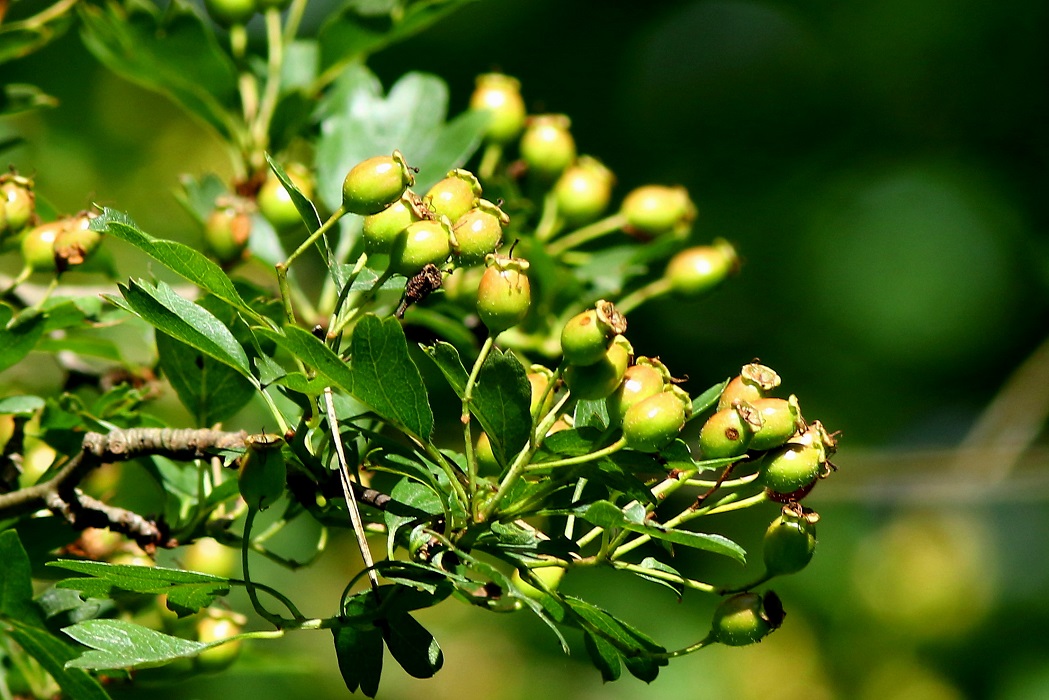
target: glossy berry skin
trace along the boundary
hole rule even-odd
[[[530,413],[541,418],[550,412],[556,403],[556,392],[553,390],[546,392],[553,378],[553,374],[548,368],[538,365],[534,365],[526,376],[530,384]],[[545,394],[545,401],[540,405],[539,401],[543,400]]]
[[[302,219],[288,191],[274,173],[270,171],[257,196],[257,202],[260,213],[279,231],[286,231],[303,225]],[[301,163],[289,163],[285,171],[291,181],[304,197],[311,200],[314,195],[314,182],[311,172]]]
[[[781,379],[777,373],[769,367],[756,363],[751,363],[742,367],[741,374],[732,379],[723,391],[717,406],[719,411],[730,407],[736,403],[741,402],[752,403],[757,400],[766,397],[768,393],[780,385]]]
[[[0,239],[6,234],[17,234],[24,230],[32,219],[35,207],[35,199],[30,181],[22,177],[16,175],[0,181],[0,207],[3,211],[0,217]]]
[[[529,119],[520,143],[520,153],[531,174],[542,179],[551,180],[557,177],[575,160],[576,154],[575,142],[570,131],[570,121],[566,115],[555,114],[534,116]]]
[[[588,156],[581,156],[561,174],[554,187],[558,214],[570,225],[577,225],[594,220],[607,209],[611,199],[614,177],[610,170],[597,160]]]
[[[83,264],[87,258],[98,246],[102,237],[102,233],[90,229],[90,223],[94,215],[82,214],[65,221],[65,226],[56,234],[53,246],[55,266],[60,271]]]
[[[531,292],[530,283],[526,272],[528,268],[527,261],[493,255],[479,283],[476,308],[480,318],[491,334],[495,335],[520,323],[527,315],[531,302]]]
[[[509,217],[496,205],[482,198],[476,206],[459,217],[454,226],[455,253],[461,265],[474,265],[484,261],[487,255],[493,253],[502,241],[503,231],[509,223]]]
[[[229,265],[244,258],[251,232],[251,219],[249,205],[239,198],[229,198],[219,203],[206,220],[204,234],[207,247],[216,259],[223,265]]]
[[[664,275],[669,282],[673,292],[684,298],[696,298],[715,288],[738,268],[738,258],[732,246],[723,240],[709,246],[697,246],[681,251],[671,258]]]
[[[196,539],[187,549],[182,557],[182,565],[186,570],[204,573],[225,578],[232,576],[236,569],[239,559],[237,551],[220,543],[215,539],[208,537]]]
[[[531,575],[539,579],[547,589],[553,591],[557,589],[563,579],[566,570],[559,566],[544,566],[530,569]],[[511,582],[518,591],[529,598],[536,600],[547,594],[544,591],[525,580],[520,571],[515,569],[511,577]]]
[[[402,196],[406,188],[414,184],[414,175],[399,151],[394,151],[391,156],[376,156],[363,161],[352,168],[344,179],[343,188],[343,207],[350,213],[365,215],[377,214]]]
[[[707,459],[714,459],[740,456],[746,452],[753,437],[753,427],[733,408],[728,408],[717,412],[709,418],[703,426],[700,433],[699,442],[703,457]]]
[[[483,110],[489,112],[491,116],[485,131],[485,138],[488,142],[503,144],[509,143],[519,135],[525,124],[527,111],[521,94],[519,81],[509,76],[494,73],[478,76],[476,86],[470,100],[470,108],[474,110]]]
[[[480,183],[471,172],[461,169],[456,169],[447,173],[446,177],[436,183],[423,197],[424,205],[437,217],[446,216],[454,225],[461,216],[475,207],[479,201],[482,190]]]
[[[249,445],[247,451],[240,461],[238,483],[241,496],[250,508],[264,510],[278,500],[285,490],[287,477],[286,463],[281,453],[282,440],[275,436],[264,436],[260,437],[248,436]]]
[[[242,25],[252,18],[256,11],[255,0],[205,0],[205,6],[210,16],[218,23],[224,26]]]
[[[792,441],[768,455],[759,471],[761,483],[769,490],[781,494],[792,493],[814,482],[820,475],[824,462],[823,452],[820,446]]]
[[[421,198],[407,188],[400,198],[378,213],[364,217],[362,234],[365,250],[369,255],[378,254],[389,254],[398,238],[409,226],[424,219]]]
[[[686,421],[686,407],[680,396],[670,390],[647,398],[634,405],[627,410],[622,423],[623,434],[627,447],[643,452],[658,452],[673,442],[680,432]]]
[[[795,435],[801,425],[801,418],[796,397],[792,396],[789,400],[774,398],[755,399],[751,404],[761,418],[761,425],[755,432],[748,449],[761,451],[768,450],[782,445]]]
[[[423,220],[409,225],[404,232],[396,237],[390,252],[390,264],[393,271],[406,277],[413,277],[428,264],[441,265],[451,253],[451,231],[446,218],[439,221]]]
[[[598,362],[583,366],[571,365],[565,370],[564,377],[569,390],[577,398],[587,400],[597,400],[606,398],[615,391],[624,377],[632,355],[631,346],[622,335],[616,337]]]
[[[561,337],[561,348],[563,357],[570,365],[579,366],[591,365],[601,360],[608,348],[609,343],[615,334],[610,324],[600,319],[593,308],[571,317],[562,330]]]
[[[57,236],[65,227],[66,221],[56,221],[39,225],[24,234],[21,241],[21,251],[25,265],[35,272],[54,272],[56,268],[54,252],[54,243]]]
[[[634,364],[626,370],[623,380],[617,388],[606,400],[606,407],[611,425],[620,425],[629,409],[640,402],[648,398],[662,393],[665,385],[665,379],[663,375],[656,367],[646,364]]]
[[[238,658],[242,644],[242,640],[235,640],[218,646],[206,649],[198,654],[193,661],[194,666],[198,671],[215,672],[228,668]],[[202,618],[197,625],[197,640],[206,643],[216,642],[236,635],[241,632],[241,627],[228,617],[209,617]]]
[[[781,515],[772,522],[766,532],[763,542],[763,558],[767,573],[771,575],[784,575],[796,573],[806,567],[813,557],[817,542],[814,523],[804,514],[797,513],[787,506]]]
[[[752,592],[740,593],[724,600],[715,611],[712,622],[711,637],[716,641],[729,646],[743,646],[758,642],[782,624],[784,614],[779,600],[775,593],[768,591],[764,597]]]
[[[657,185],[647,185],[635,189],[626,196],[621,206],[621,212],[625,218],[629,232],[643,238],[651,238],[669,233],[682,234],[687,232],[696,215],[696,211],[686,189],[680,186],[672,187]]]

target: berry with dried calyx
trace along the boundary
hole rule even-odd
[[[758,413],[761,418],[761,426],[756,430],[750,445],[749,449],[761,451],[768,450],[784,444],[798,432],[806,427],[802,419],[798,401],[796,395],[791,395],[788,399],[770,398],[763,398],[755,400],[749,403]]]
[[[434,184],[423,197],[424,205],[432,212],[435,217],[446,216],[454,225],[461,216],[472,209],[477,205],[482,193],[482,187],[474,174],[464,169],[455,169],[448,172],[446,177]]]
[[[808,428],[768,455],[759,469],[759,479],[761,484],[773,494],[793,494],[811,485],[819,478],[827,475],[832,467],[829,461],[835,450],[837,443],[833,435],[828,434],[819,421],[814,421]]]
[[[755,362],[743,366],[740,374],[731,380],[721,394],[717,408],[721,410],[728,408],[738,401],[752,402],[765,397],[782,382],[779,376],[773,369]]]
[[[531,303],[531,289],[527,272],[529,265],[525,259],[489,254],[487,267],[479,283],[476,308],[479,316],[491,334],[495,335],[521,322],[527,314]]]
[[[622,381],[633,354],[633,348],[624,336],[617,335],[602,356],[597,362],[585,366],[571,365],[564,372],[565,381],[572,395],[579,399],[590,400],[603,399],[613,393]]]
[[[470,109],[487,111],[491,116],[485,130],[485,140],[501,144],[508,143],[519,135],[525,124],[527,111],[521,94],[519,81],[509,76],[496,73],[479,75],[476,81],[476,87],[470,99]]]
[[[585,366],[601,361],[613,338],[624,333],[627,327],[626,318],[617,311],[613,303],[605,300],[599,300],[594,307],[578,314],[567,322],[562,330],[560,338],[562,355],[568,364],[576,366]]]
[[[369,215],[378,213],[400,198],[406,188],[414,184],[414,174],[399,151],[395,150],[391,156],[375,156],[355,165],[345,177],[342,190],[343,206],[347,212],[363,215]]]
[[[813,557],[817,542],[814,524],[819,521],[819,516],[813,511],[802,508],[801,504],[791,503],[783,507],[780,515],[768,527],[763,540],[763,559],[768,576],[794,574],[806,567]]]
[[[481,198],[476,206],[459,217],[453,228],[455,241],[455,253],[461,265],[473,265],[484,261],[487,255],[493,253],[502,241],[503,231],[509,223],[509,217],[496,205]]]

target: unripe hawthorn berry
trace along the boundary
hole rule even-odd
[[[567,116],[558,114],[530,116],[520,142],[520,153],[530,172],[539,178],[549,180],[557,177],[575,160],[576,154],[575,142],[570,131],[570,121]]]
[[[681,251],[672,257],[663,275],[669,282],[673,292],[685,298],[695,298],[718,286],[721,282],[738,269],[738,258],[734,249],[726,240],[718,239],[713,245],[692,247]]]
[[[478,437],[476,442],[474,451],[479,475],[484,476],[489,476],[498,475],[501,469],[497,459],[496,458],[489,438],[487,432],[482,432]]]
[[[390,266],[393,271],[406,277],[412,277],[429,264],[440,266],[447,259],[451,252],[451,230],[446,217],[439,220],[423,220],[410,224],[395,240],[390,252]]]
[[[424,204],[436,217],[445,216],[454,224],[464,214],[476,206],[482,193],[482,187],[474,174],[464,169],[455,169],[448,172],[444,178],[433,185],[423,198]]]
[[[3,222],[0,226],[0,240],[7,234],[18,234],[29,224],[33,217],[35,206],[35,196],[33,190],[33,182],[27,178],[14,174],[8,174],[0,177],[0,206]]]
[[[206,649],[194,657],[193,664],[198,671],[215,672],[228,668],[238,658],[243,640],[237,639],[220,645]],[[230,617],[222,614],[205,616],[196,624],[197,641],[204,643],[216,642],[233,637],[241,633],[242,627]]]
[[[702,427],[699,438],[700,448],[705,459],[714,459],[740,456],[747,451],[756,429],[760,427],[760,418],[748,404],[741,403],[714,413]]]
[[[560,566],[543,566],[529,569],[530,574],[538,579],[547,590],[556,591],[564,577],[566,569]],[[525,579],[519,570],[515,569],[511,577],[511,582],[518,591],[530,599],[537,600],[547,595],[546,591],[537,587]]]
[[[287,471],[281,448],[283,441],[279,436],[270,435],[247,436],[248,449],[240,461],[238,480],[239,488],[242,497],[249,507],[263,511],[280,498],[286,488]]]
[[[483,262],[487,255],[494,252],[502,241],[503,230],[509,223],[509,217],[496,205],[486,200],[480,199],[476,206],[459,217],[453,228],[455,241],[455,253],[460,264],[468,266]]]
[[[398,238],[411,224],[427,219],[421,198],[410,189],[406,189],[400,198],[378,213],[366,216],[363,222],[362,234],[365,250],[369,255],[378,254],[389,254]]]
[[[235,571],[238,559],[236,550],[226,546],[211,537],[204,537],[196,540],[188,547],[182,558],[184,569],[226,578],[230,577]]]
[[[288,191],[273,172],[269,172],[257,196],[257,202],[260,213],[279,231],[285,231],[303,225],[302,219]],[[292,162],[287,165],[285,171],[287,176],[304,197],[311,200],[314,195],[314,180],[312,174],[304,164]]]
[[[521,97],[521,84],[515,78],[499,73],[488,73],[477,77],[477,86],[470,98],[470,109],[483,110],[489,113],[491,117],[484,133],[485,140],[495,143],[508,143],[514,140],[524,127],[527,112],[524,101]]]
[[[765,534],[763,541],[763,558],[766,570],[769,575],[784,575],[796,573],[804,568],[811,560],[817,544],[815,529],[815,524],[819,518],[813,511],[804,511],[799,504],[788,504],[783,507],[781,514],[770,525]]]
[[[251,216],[253,205],[242,197],[231,196],[219,198],[216,202],[216,207],[206,219],[204,233],[206,245],[216,259],[223,265],[230,265],[244,258],[251,233]]]
[[[613,303],[600,299],[594,307],[578,314],[568,321],[562,330],[560,338],[562,355],[568,364],[576,366],[585,366],[599,361],[604,355],[614,337],[625,333],[627,325],[625,317],[616,310]]]
[[[596,159],[589,156],[581,156],[561,174],[554,187],[558,213],[570,225],[585,223],[597,218],[606,210],[610,202],[614,177],[611,171]]]
[[[255,0],[257,10],[260,12],[264,12],[268,9],[277,9],[282,11],[290,6],[291,0]]]
[[[549,413],[556,403],[556,394],[554,390],[546,391],[553,380],[553,372],[547,367],[540,365],[532,365],[526,376],[530,384],[530,414],[542,417]],[[539,404],[542,399],[542,405]]]
[[[395,150],[391,156],[377,156],[367,159],[356,165],[350,170],[344,180],[342,191],[344,208],[351,213],[363,215],[377,214],[401,197],[406,188],[414,184],[414,174],[405,161],[400,151]]]
[[[224,26],[243,25],[257,12],[255,0],[205,0],[205,6],[210,16],[218,23]]]
[[[84,263],[89,255],[97,248],[101,240],[102,234],[90,228],[91,220],[98,215],[90,213],[84,213],[65,220],[65,225],[56,234],[53,246],[54,261],[57,270],[61,272]]]
[[[672,386],[667,390],[638,402],[627,410],[622,423],[623,434],[627,447],[643,452],[658,452],[669,445],[678,436],[686,421],[691,404],[688,397],[682,390]]]
[[[587,400],[604,399],[616,390],[624,376],[633,354],[632,347],[623,335],[617,335],[599,361],[585,366],[571,365],[565,370],[564,377],[569,390],[577,398]]]
[[[25,265],[34,272],[52,272],[56,270],[54,251],[54,243],[58,234],[66,227],[64,219],[39,225],[26,232],[21,239],[21,251]]]
[[[761,426],[756,430],[748,449],[761,451],[768,450],[784,444],[801,429],[804,428],[796,395],[791,395],[789,399],[769,398],[761,398],[750,402],[761,418]]]
[[[741,646],[758,642],[772,631],[780,627],[785,616],[779,599],[774,592],[768,591],[763,597],[753,592],[740,593],[724,600],[715,611],[712,623],[711,635],[714,640],[729,646]]]
[[[781,380],[778,374],[769,367],[756,363],[750,363],[742,367],[740,374],[731,380],[721,394],[717,407],[719,411],[730,407],[738,401],[751,402],[766,397],[768,393],[780,385]]]
[[[659,361],[648,358],[638,358],[635,364],[626,369],[623,380],[617,388],[606,400],[606,407],[611,425],[621,425],[626,412],[634,405],[650,397],[663,392],[669,373],[664,373],[665,369]]]
[[[669,233],[680,235],[687,233],[696,216],[696,210],[685,187],[677,186],[646,185],[633,190],[624,199],[620,210],[627,222],[626,231],[642,239],[648,239]]]
[[[527,314],[531,303],[530,283],[527,275],[528,261],[518,258],[509,258],[504,256],[490,255],[488,259],[488,265],[479,283],[476,309],[481,320],[493,336],[521,322]]]
[[[775,494],[791,494],[811,485],[819,478],[824,475],[829,466],[829,459],[836,449],[836,439],[828,434],[819,421],[814,421],[805,431],[794,437],[781,447],[769,453],[759,469],[759,481],[770,491]]]

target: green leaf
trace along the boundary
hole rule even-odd
[[[199,305],[180,296],[164,282],[158,282],[156,288],[144,281],[131,280],[127,286],[118,285],[126,303],[107,295],[108,299],[141,317],[155,327],[199,351],[235,369],[250,381],[254,381],[244,348],[236,340],[230,330],[211,313]]]
[[[311,201],[305,197],[288,176],[284,169],[267,154],[266,159],[272,170],[287,191],[291,199],[310,233],[314,232],[322,225],[316,209]]]
[[[223,138],[229,138],[236,128],[229,110],[237,104],[237,68],[219,45],[215,33],[188,3],[178,0],[171,2],[163,16],[155,5],[144,0],[131,0],[124,7],[113,1],[100,6],[81,3],[78,8],[82,23],[81,33],[85,46],[104,65],[117,74],[146,88],[167,96],[192,115],[213,127]]]
[[[46,630],[15,622],[8,632],[13,640],[40,664],[62,689],[63,695],[71,700],[109,700],[109,696],[97,681],[81,668],[67,668],[67,664],[75,663],[77,653],[72,646],[55,637]]]
[[[255,387],[240,374],[228,366],[163,333],[157,333],[156,340],[160,368],[175,390],[181,402],[195,418],[198,427],[207,427],[227,419],[245,406],[255,394]]]
[[[102,214],[91,221],[91,228],[108,234],[133,245],[177,274],[233,306],[237,309],[255,317],[255,313],[240,296],[229,278],[218,265],[193,248],[177,242],[157,239],[145,233],[124,213],[104,207]]]
[[[0,371],[5,370],[21,361],[35,346],[44,331],[46,322],[46,316],[32,310],[22,311],[6,328],[0,328]]]
[[[466,3],[477,0],[422,0],[405,4],[395,15],[392,11],[385,12],[385,17],[369,12],[358,3],[347,3],[342,11],[330,17],[320,29],[319,38],[321,51],[322,69],[326,70],[335,65],[354,59],[361,59],[385,47],[414,35]]]
[[[182,658],[193,657],[212,645],[171,636],[127,621],[114,619],[85,620],[62,630],[70,637],[93,650],[85,652],[66,664],[70,667],[96,670],[129,668],[134,667],[145,668],[162,665]]]
[[[647,557],[638,564],[642,569],[659,572],[680,578],[683,578],[680,572],[652,557]],[[679,601],[681,600],[684,590],[683,584],[672,581],[659,577],[647,575],[631,568],[630,572],[644,579],[665,586],[675,592]]]
[[[20,83],[10,83],[2,86],[0,90],[0,115],[8,115],[45,107],[54,107],[58,105],[57,99],[45,93],[35,85]]]
[[[650,682],[656,678],[660,667],[669,664],[666,658],[653,658],[647,654],[665,652],[664,648],[636,629],[602,609],[584,600],[571,596],[564,596],[565,600],[572,612],[587,623],[592,630],[598,632],[595,637],[603,637],[621,655],[629,673],[646,682]]]
[[[445,512],[441,498],[431,487],[405,477],[399,481],[390,492],[391,500],[383,514],[388,533],[388,550],[392,559],[395,542],[398,532],[404,525],[430,519]]]
[[[623,672],[619,653],[612,644],[600,637],[584,631],[584,646],[594,666],[601,672],[602,680],[606,682],[618,680]]]
[[[230,587],[227,579],[207,574],[164,568],[109,564],[101,562],[66,560],[57,560],[47,565],[85,574],[87,578],[72,578],[63,580],[56,584],[59,588],[78,590],[86,597],[103,598],[112,597],[114,591],[125,591],[144,594],[166,594],[169,608],[183,616],[208,606],[218,597],[228,594]]]
[[[645,523],[638,523],[629,519],[620,508],[608,501],[601,500],[575,509],[574,514],[599,527],[606,528],[619,528],[645,535],[661,540],[727,556],[734,559],[740,563],[745,564],[745,550],[733,541],[720,535],[676,529],[666,529]]]
[[[415,189],[423,193],[452,169],[463,165],[478,147],[486,124],[485,115],[469,114],[446,124],[448,88],[439,77],[420,73],[408,73],[392,86],[384,99],[379,81],[364,66],[351,66],[340,76],[322,107],[321,137],[318,142],[316,161],[321,197],[332,210],[341,203],[341,184],[347,172],[356,164],[367,158],[400,149],[411,166],[419,168]]]
[[[42,626],[42,619],[39,610],[33,602],[33,596],[30,560],[15,530],[8,530],[0,533],[0,560],[3,564],[3,575],[0,579],[0,617],[8,620],[21,621],[38,626]]]
[[[610,423],[606,403],[604,399],[599,400],[581,400],[577,401],[574,413],[574,426],[577,428],[592,427],[604,431]]]
[[[40,396],[20,395],[18,396],[10,396],[0,399],[0,415],[29,415],[42,408],[46,404]]]
[[[435,638],[425,628],[406,612],[397,612],[389,614],[384,620],[378,621],[388,648],[394,658],[408,674],[416,678],[429,678],[435,675],[443,665],[443,654]]]
[[[349,691],[354,694],[358,689],[368,697],[375,698],[381,677],[383,658],[383,632],[371,622],[349,623],[332,629],[339,670]]]
[[[504,464],[528,442],[531,426],[530,406],[531,386],[527,378],[525,369],[512,353],[493,348],[483,364],[474,389],[470,410],[487,433],[498,462]],[[424,349],[437,365],[458,397],[462,399],[468,379],[468,374],[462,363],[455,347],[447,343],[441,342]]]
[[[692,402],[692,414],[689,420],[703,413],[716,404],[725,388],[730,380],[726,380],[711,387],[695,398]]]
[[[70,12],[66,11],[50,18],[47,23],[31,26],[18,22],[9,22],[7,26],[0,25],[0,64],[24,57],[42,48],[52,41],[62,36],[72,24],[73,19]]]

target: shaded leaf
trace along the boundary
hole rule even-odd
[[[443,665],[443,654],[435,638],[425,628],[406,612],[394,612],[378,622],[382,630],[382,634],[393,657],[408,674],[416,678],[429,678],[436,674]]]
[[[637,565],[644,569],[659,572],[680,578],[683,578],[677,570],[652,557],[646,557]],[[681,600],[684,590],[683,584],[672,581],[659,577],[647,575],[636,570],[631,570],[631,572],[643,579],[665,586],[675,592],[679,600]]]
[[[77,652],[72,646],[57,638],[46,630],[15,622],[8,632],[13,640],[40,664],[62,689],[64,695],[72,700],[108,700],[109,696],[95,678],[81,668],[67,668],[67,664],[75,663]]]
[[[67,663],[67,667],[97,670],[137,667],[146,668],[166,664],[178,659],[194,656],[211,645],[172,636],[127,621],[114,619],[84,620],[62,629],[67,635],[91,649]]]
[[[181,402],[195,418],[198,427],[208,427],[229,418],[251,400],[255,392],[254,386],[240,374],[228,366],[163,333],[157,333],[156,340],[160,368],[175,390]]]
[[[0,579],[0,616],[7,620],[20,621],[33,625],[42,626],[42,618],[39,610],[33,602],[33,596],[30,560],[15,530],[6,530],[0,534],[0,560],[3,564],[3,575]]]
[[[614,646],[604,639],[584,631],[584,646],[594,665],[601,674],[602,680],[606,682],[619,680],[622,669],[619,653]]]
[[[641,680],[650,682],[656,678],[660,667],[668,664],[667,658],[652,658],[649,654],[659,654],[665,652],[664,648],[630,625],[591,603],[572,596],[565,596],[565,600],[572,612],[586,622],[593,631],[595,638],[601,637],[618,651],[630,673]]]
[[[45,329],[46,316],[31,310],[27,310],[18,315],[6,328],[0,328],[0,371],[5,370],[21,361],[35,346]]]
[[[0,88],[0,115],[8,115],[40,108],[58,106],[58,100],[34,85],[22,83],[8,83]]]
[[[10,396],[0,399],[0,414],[28,415],[42,408],[45,404],[44,400],[39,396],[21,395],[19,396]]]
[[[406,524],[429,520],[445,511],[440,496],[430,487],[411,479],[400,479],[390,492],[392,501],[384,511],[383,516],[388,532],[388,549],[391,557],[399,529]]]
[[[80,591],[86,597],[111,598],[115,590],[146,594],[166,594],[169,607],[181,617],[208,606],[218,597],[228,594],[230,587],[227,579],[207,574],[165,568],[109,564],[101,562],[66,560],[57,560],[48,565],[84,574],[88,577],[65,579],[57,583],[57,587]]]
[[[349,692],[354,693],[359,689],[365,696],[375,698],[381,677],[384,649],[382,631],[371,622],[360,623],[349,623],[332,629],[339,670]]]
[[[726,380],[711,387],[692,400],[692,414],[689,420],[703,413],[716,404],[725,388],[730,380]]]

